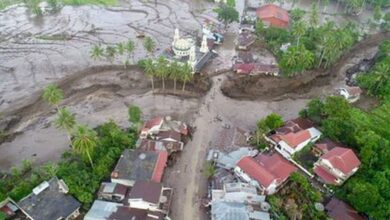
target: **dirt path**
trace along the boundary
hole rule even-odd
[[[257,120],[272,112],[276,112],[288,119],[296,117],[299,110],[309,100],[301,99],[295,100],[287,99],[279,102],[235,100],[224,96],[220,89],[222,83],[226,76],[221,75],[213,78],[213,85],[209,92],[202,100],[198,112],[194,115],[195,119],[192,125],[196,126],[196,131],[192,140],[185,147],[174,167],[168,168],[164,176],[164,182],[175,189],[172,207],[172,211],[170,217],[174,220],[191,220],[208,219],[209,217],[200,206],[200,199],[207,194],[207,180],[202,171],[208,149],[212,148],[217,141],[220,140],[220,136],[223,131],[222,124],[227,123],[234,127],[244,128],[246,130],[253,129]],[[217,115],[224,121],[221,122],[214,120]]]

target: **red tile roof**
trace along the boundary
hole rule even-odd
[[[254,69],[254,65],[252,64],[248,64],[244,63],[246,64],[235,64],[233,68],[235,72],[236,71],[239,74],[250,74],[253,69]]]
[[[314,171],[325,183],[330,184],[337,184],[336,179],[337,181],[336,177],[335,177],[323,168],[319,166],[316,166],[314,169]]]
[[[256,13],[259,19],[270,22],[270,25],[275,26],[282,28],[284,28],[288,27],[289,19],[289,17],[288,12],[280,7],[273,4],[267,4],[258,8]]]
[[[322,158],[320,159],[324,159],[329,161],[332,165],[335,168],[347,175],[354,169],[358,167],[359,167],[360,163],[359,159],[357,157],[354,152],[350,149],[341,147],[335,147],[327,153],[320,157]]]
[[[168,153],[165,151],[160,151],[158,155],[158,156],[154,170],[152,175],[151,180],[157,182],[161,182],[162,177],[164,172],[164,170],[166,166],[168,158]]]
[[[278,154],[268,155],[262,154],[254,158],[248,156],[241,159],[237,164],[242,170],[252,178],[259,182],[263,186],[266,188],[275,180],[279,183],[281,183],[287,179],[291,173],[296,171],[298,169],[292,165],[285,159]]]
[[[146,129],[147,130],[151,129],[153,127],[158,125],[163,121],[163,117],[156,117],[146,122],[145,123],[142,130]]]
[[[307,130],[301,130],[303,131],[299,131],[296,133],[290,133],[283,135],[281,135],[279,136],[281,140],[285,141],[290,147],[295,148],[300,144],[310,139],[311,137],[311,135],[309,131]]]
[[[333,219],[336,220],[363,220],[368,219],[361,215],[357,214],[359,213],[346,203],[342,201],[335,198],[332,198],[330,202],[325,207],[329,216]]]

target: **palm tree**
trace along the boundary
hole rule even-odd
[[[185,87],[187,82],[188,82],[193,79],[192,69],[190,65],[186,63],[182,68],[181,75],[181,79],[183,82],[183,86],[182,90],[185,91]]]
[[[154,49],[155,51],[156,44],[151,37],[146,37],[144,41],[143,45],[146,51],[151,55],[153,55]]]
[[[123,55],[126,49],[126,45],[122,42],[116,44],[116,49],[119,55]]]
[[[379,91],[385,87],[390,77],[390,64],[386,62],[380,62],[373,71],[372,74],[375,75],[375,79],[370,89],[371,92],[372,90],[372,94],[379,94]]]
[[[130,58],[132,58],[132,59],[134,63],[134,60],[133,53],[135,49],[135,43],[130,39],[129,39],[126,44],[125,47],[126,50],[128,54],[129,59]]]
[[[162,56],[160,56],[157,61],[157,66],[156,73],[162,80],[162,89],[165,90],[165,78],[169,75],[168,68],[168,61]]]
[[[155,68],[156,70],[155,65],[152,59],[146,59],[145,62],[145,71],[146,75],[150,77],[152,86],[152,91],[154,91],[154,81],[155,71],[156,73]]]
[[[59,111],[59,103],[63,100],[64,96],[63,91],[55,85],[53,84],[49,84],[44,90],[43,95],[43,99],[48,103],[53,106],[55,106]]]
[[[100,46],[96,45],[91,49],[90,54],[91,58],[93,58],[94,60],[101,59],[99,58],[103,57],[104,53],[104,51]]]
[[[90,164],[93,169],[93,163],[92,156],[97,145],[97,135],[95,131],[91,129],[84,125],[78,125],[75,130],[74,133],[74,137],[72,141],[72,146],[75,151],[81,155],[83,159],[88,159]]]
[[[175,61],[173,62],[172,62],[169,68],[170,76],[173,79],[174,83],[174,93],[176,93],[177,84],[177,80],[180,76],[180,68],[181,68],[180,64],[176,61]]]
[[[56,127],[60,129],[65,130],[67,133],[69,141],[71,141],[71,134],[76,123],[76,121],[74,115],[66,108],[60,108],[57,114],[57,118],[55,122]]]
[[[115,47],[111,46],[107,46],[105,50],[105,55],[108,60],[112,63],[115,57],[117,51]]]
[[[294,23],[292,29],[292,33],[296,38],[297,36],[297,46],[299,46],[299,42],[301,37],[302,36],[304,35],[306,31],[306,27],[304,22],[302,21],[298,21]]]
[[[318,9],[319,4],[317,4],[317,5],[313,3],[312,6],[310,16],[310,20],[309,18],[310,25],[312,28],[317,27],[319,22]]]

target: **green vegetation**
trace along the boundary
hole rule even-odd
[[[275,27],[264,28],[263,22],[257,22],[256,27],[257,36],[265,41],[269,50],[274,53],[279,62],[282,73],[287,76],[291,76],[315,68],[327,68],[337,60],[347,50],[358,40],[358,32],[356,26],[351,23],[338,28],[334,22],[329,21],[322,25],[318,25],[318,15],[317,6],[313,4],[308,23],[302,19],[305,13],[304,11],[297,9],[292,10],[291,14],[292,20],[291,30],[282,29]],[[281,47],[288,43],[292,44],[284,51],[281,50]]]
[[[130,63],[129,58],[130,60],[131,58],[134,63],[134,59],[133,54],[136,47],[136,44],[130,39],[126,42],[120,42],[114,45],[109,45],[105,47],[103,47],[99,45],[95,45],[91,48],[90,53],[90,57],[95,60],[100,60],[104,58],[111,63],[113,63],[113,62],[118,55],[123,56],[121,55],[125,55],[124,66],[126,67],[130,66]]]
[[[63,100],[64,96],[64,94],[62,90],[55,85],[53,84],[49,84],[44,90],[42,98],[49,104],[57,108],[57,111],[59,108],[59,103]]]
[[[266,148],[268,146],[267,142],[264,137],[264,135],[265,135],[271,131],[284,125],[283,119],[281,116],[275,113],[271,113],[266,117],[258,121],[257,124],[256,134],[254,139],[252,145],[255,145],[257,148],[262,149]]]
[[[216,168],[215,167],[211,162],[206,162],[208,163],[205,163],[203,170],[204,175],[208,178],[210,178],[214,176],[216,172]]]
[[[326,219],[326,214],[323,212],[317,211],[314,206],[314,203],[322,201],[321,193],[313,188],[310,183],[305,176],[299,173],[293,173],[290,177],[289,183],[280,190],[277,194],[269,196],[267,198],[271,206],[271,210],[278,218],[276,219]]]
[[[390,117],[390,102],[385,102],[378,108],[370,112],[364,112],[351,106],[342,97],[328,97],[324,102],[317,99],[310,102],[306,110],[300,114],[306,116],[318,121],[325,136],[343,143],[351,147],[357,152],[362,164],[358,172],[353,176],[340,188],[336,190],[338,196],[347,201],[360,212],[366,213],[374,219],[390,219],[390,194],[388,189],[390,189],[390,183],[389,179],[390,175],[390,129],[389,125]],[[367,202],[367,198],[370,198],[370,202]]]
[[[154,78],[156,77],[161,79],[162,83],[162,90],[165,90],[165,79],[169,79],[173,80],[174,84],[174,91],[176,94],[176,81],[181,81],[183,85],[182,91],[185,91],[186,83],[192,80],[193,76],[192,69],[188,63],[180,63],[176,61],[170,62],[161,56],[156,60],[150,59],[145,59],[138,61],[138,65],[145,71],[146,75],[150,77],[152,85],[152,89],[154,90]]]
[[[23,162],[23,168],[19,169],[15,168],[12,169],[12,174],[4,178],[0,179],[0,199],[1,201],[8,196],[17,201],[31,193],[32,189],[45,180],[47,180],[54,176],[64,179],[68,186],[71,194],[81,202],[86,208],[92,203],[95,193],[98,189],[101,181],[109,177],[112,170],[121,154],[124,149],[134,147],[135,141],[136,131],[130,130],[130,132],[126,132],[120,129],[114,122],[110,121],[100,126],[96,129],[96,136],[94,152],[90,157],[94,162],[94,168],[90,167],[88,160],[80,159],[79,154],[72,150],[64,153],[62,158],[58,165],[52,163],[48,163],[40,167],[32,168],[30,161]]]
[[[380,45],[379,58],[372,70],[367,73],[360,74],[357,79],[360,87],[367,89],[367,93],[370,95],[375,96],[382,98],[390,97],[390,41],[386,41]]]
[[[239,20],[239,13],[235,10],[234,6],[224,5],[222,5],[218,8],[214,9],[214,10],[218,15],[218,20],[222,21],[224,23],[225,27],[226,28],[229,23],[238,22]]]
[[[151,55],[153,55],[154,52],[156,47],[156,43],[154,41],[151,37],[146,37],[144,40],[143,45],[146,51]]]

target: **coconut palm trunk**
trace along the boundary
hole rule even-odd
[[[177,80],[175,76],[174,81],[174,93],[176,93],[176,84]]]

